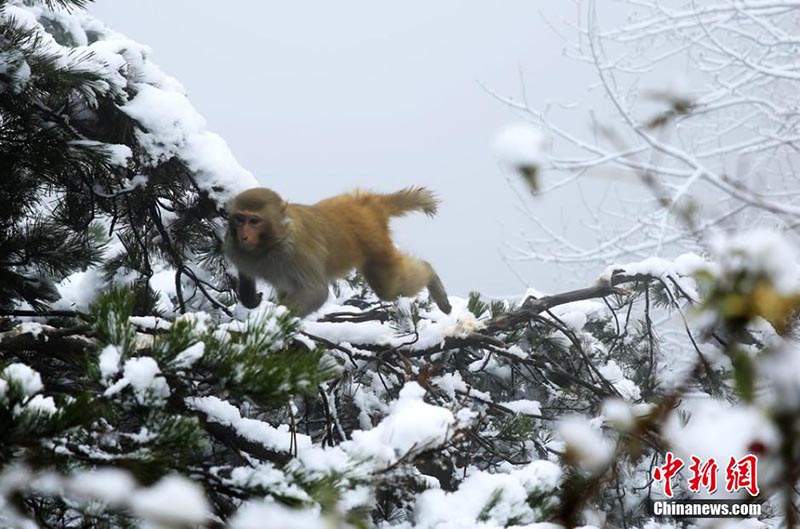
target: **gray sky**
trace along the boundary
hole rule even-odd
[[[431,220],[422,215],[394,220],[393,227],[398,246],[433,263],[451,294],[463,295],[474,289],[488,295],[522,294],[524,286],[501,260],[502,245],[530,227],[504,174],[490,155],[490,146],[497,129],[519,120],[479,86],[479,81],[501,93],[520,96],[523,77],[529,102],[539,107],[547,100],[563,101],[579,94],[592,78],[588,69],[562,56],[563,43],[543,19],[576,18],[573,3],[518,0],[495,2],[448,0],[390,3],[367,1],[308,2],[173,0],[100,0],[88,9],[105,23],[152,48],[154,61],[184,84],[195,107],[206,117],[210,129],[222,135],[242,165],[290,201],[307,203],[358,187],[389,192],[414,183],[429,186],[444,200],[439,216]],[[581,203],[573,190],[527,201],[555,229]],[[521,263],[514,268],[533,286],[554,292],[567,283],[553,264]]]

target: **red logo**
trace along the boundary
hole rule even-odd
[[[713,457],[703,464],[701,459],[695,456],[691,456],[692,464],[689,469],[692,474],[688,482],[690,491],[699,492],[701,486],[706,489],[709,493],[714,493],[717,489],[717,476],[718,466]]]
[[[759,492],[757,481],[757,456],[751,454],[738,459],[732,456],[726,468],[725,490],[729,492],[735,492],[744,489],[752,496],[757,496]],[[689,491],[700,492],[702,486],[709,494],[717,491],[717,475],[719,467],[713,457],[704,462],[696,456],[691,456],[691,464],[688,468],[691,475],[688,480]],[[669,498],[673,498],[672,479],[685,465],[682,459],[674,456],[670,451],[665,454],[665,465],[654,467],[652,475],[655,482],[663,482],[664,494]]]
[[[671,452],[666,452],[665,463],[662,467],[655,467],[652,474],[655,481],[664,481],[664,492],[667,497],[673,497],[671,479],[684,465],[683,461],[679,458],[675,458]]]
[[[732,455],[726,469],[726,490],[732,492],[744,489],[752,496],[756,496],[760,493],[757,483],[757,457],[754,455],[747,455],[737,461]]]

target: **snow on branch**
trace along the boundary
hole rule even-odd
[[[623,1],[624,21],[608,29],[597,1],[582,2],[583,24],[575,28],[576,39],[566,42],[568,56],[592,66],[597,84],[587,90],[585,101],[592,103],[591,127],[567,127],[554,117],[553,107],[531,107],[528,97],[514,98],[486,90],[551,138],[553,143],[539,175],[541,194],[582,180],[639,182],[652,192],[652,200],[624,202],[615,210],[607,206],[588,212],[587,228],[598,243],[588,246],[560,233],[533,212],[528,214],[543,237],[511,246],[510,261],[532,259],[569,265],[616,262],[689,251],[700,253],[707,244],[696,235],[734,230],[743,225],[792,227],[800,214],[794,170],[800,159],[795,147],[800,137],[796,108],[800,107],[800,77],[796,49],[800,41],[797,2],[767,1],[718,2],[707,5],[677,2]],[[580,102],[563,107],[590,112]]]

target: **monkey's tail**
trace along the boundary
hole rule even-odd
[[[381,202],[384,210],[389,217],[396,216],[402,216],[411,211],[422,211],[427,215],[432,217],[436,214],[439,201],[432,191],[423,187],[409,187],[393,193],[372,195]]]

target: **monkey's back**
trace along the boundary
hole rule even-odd
[[[362,268],[367,261],[377,261],[390,258],[392,245],[388,229],[388,215],[362,195],[343,194],[323,200],[311,206],[306,206],[314,220],[314,228],[325,242],[325,246],[329,249],[325,258],[326,268],[330,276],[342,277],[354,268]]]

